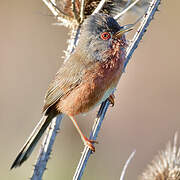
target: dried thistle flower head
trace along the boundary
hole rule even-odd
[[[169,142],[167,146],[165,151],[163,151],[159,152],[159,153],[148,167],[146,171],[144,172],[140,178],[140,180],[180,180],[180,147],[177,147],[177,132],[174,137],[174,142],[172,146],[170,142]]]
[[[106,1],[103,8],[102,7],[102,11],[103,13],[112,14],[110,13],[114,10],[112,9],[116,9],[116,11],[120,11],[122,9],[126,6],[127,6],[131,3],[135,1],[136,0],[106,0]],[[56,4],[58,8],[66,14],[72,17],[73,17],[72,6],[72,0],[55,0],[55,4]],[[87,15],[91,15],[92,13],[98,5],[99,4],[101,0],[85,0],[85,9],[84,14]],[[144,8],[147,7],[147,6],[150,1],[151,0],[142,0],[136,4],[134,8]],[[79,13],[80,9],[81,0],[76,0],[75,3],[78,11]],[[134,10],[136,9],[132,9]]]
[[[80,16],[80,13],[82,4],[82,0],[49,0],[52,4],[54,4],[59,11],[59,17],[63,17],[62,18],[67,20],[72,23],[74,23],[76,22],[72,20],[79,19],[80,19],[80,17],[75,17],[75,15],[73,9],[73,4],[72,2],[74,1],[74,7],[77,14],[77,16]],[[121,12],[121,11],[135,1],[136,0],[106,0],[100,11],[101,13],[108,14],[112,16],[114,16]],[[92,14],[102,0],[84,0],[84,8],[83,12],[84,18]],[[149,5],[150,0],[141,0],[136,4],[135,4],[131,10],[131,11],[139,16],[141,16]],[[74,25],[72,24],[69,26],[71,27]]]

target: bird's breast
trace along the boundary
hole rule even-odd
[[[125,59],[123,54],[122,53],[120,57],[116,56],[116,58],[111,58],[104,62],[96,62],[89,67],[85,72],[82,79],[81,83],[59,101],[57,105],[58,110],[63,113],[69,115],[73,116],[81,113],[85,113],[89,111],[107,99],[113,92],[116,87],[119,80],[123,71],[124,61]]]
[[[103,62],[105,63],[100,64],[100,70],[99,68],[100,76],[97,76],[97,78],[95,81],[99,82],[97,85],[100,90],[99,93],[99,97],[98,104],[99,104],[106,100],[114,91],[120,78],[123,71],[124,63],[125,59],[125,55],[123,52],[119,52],[122,53],[114,56],[109,56],[107,60],[107,61]]]

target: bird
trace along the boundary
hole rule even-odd
[[[76,120],[75,116],[79,114],[83,114],[88,112],[103,102],[107,99],[114,105],[114,98],[113,93],[123,72],[126,53],[127,43],[125,36],[125,33],[133,29],[129,25],[121,26],[112,16],[102,13],[97,13],[87,17],[82,24],[82,27],[78,43],[74,51],[66,62],[63,63],[56,74],[54,79],[50,84],[45,96],[45,100],[41,119],[20,151],[10,169],[20,166],[31,154],[39,140],[51,122],[53,118],[61,114],[67,115],[71,119],[81,138],[84,144],[88,146],[94,153],[95,151],[94,143],[97,142],[87,138],[80,129]]]

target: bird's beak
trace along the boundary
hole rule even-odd
[[[114,34],[114,37],[119,38],[124,34],[127,32],[128,32],[132,30],[133,30],[133,24],[130,24],[123,26],[119,31]]]

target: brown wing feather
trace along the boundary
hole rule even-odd
[[[65,63],[62,66],[57,73],[54,80],[51,83],[46,94],[45,98],[45,102],[43,110],[43,112],[47,110],[49,107],[53,105],[59,100],[66,94],[74,88],[79,85],[82,79],[84,72],[85,66],[79,58],[74,56],[73,59],[71,58]]]

